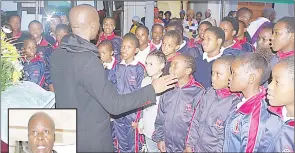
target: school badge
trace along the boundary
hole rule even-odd
[[[186,111],[192,111],[192,105],[190,104],[186,104]]]
[[[219,117],[216,121],[215,126],[220,129],[223,129],[224,128],[223,123],[223,122]]]
[[[240,132],[239,129],[239,125],[240,121],[238,120],[237,119],[233,125],[232,129],[234,134],[238,134]]]

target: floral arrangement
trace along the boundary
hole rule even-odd
[[[22,77],[23,69],[23,67],[21,63],[20,58],[21,57],[18,51],[15,46],[11,43],[12,39],[8,39],[6,36],[6,33],[11,33],[11,30],[5,27],[2,27],[1,30],[1,55],[0,68],[1,72],[0,75],[1,91],[3,91],[8,87],[18,82],[19,82]]]

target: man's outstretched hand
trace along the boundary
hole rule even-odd
[[[152,81],[152,85],[154,88],[156,94],[161,93],[165,91],[174,87],[176,86],[174,85],[178,82],[178,78],[177,80],[176,76],[172,75],[166,75]]]

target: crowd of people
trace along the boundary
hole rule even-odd
[[[284,17],[273,23],[275,16],[275,10],[268,8],[264,9],[262,17],[251,23],[253,12],[247,8],[240,8],[237,12],[231,11],[228,16],[223,18],[218,26],[209,9],[205,13],[206,19],[202,20],[202,13],[188,10],[185,18],[185,11],[180,11],[180,18],[170,19],[171,14],[170,10],[164,13],[155,8],[155,23],[150,30],[136,17],[132,18],[134,24],[130,29],[130,33],[125,34],[122,38],[114,34],[116,23],[114,17],[107,17],[103,20],[102,31],[96,44],[97,48],[85,48],[94,52],[101,61],[105,70],[105,77],[117,88],[117,92],[122,95],[134,92],[152,83],[155,79],[168,74],[174,75],[178,80],[174,88],[157,95],[155,103],[121,114],[111,114],[110,119],[114,152],[139,152],[144,150],[150,152],[285,152],[294,151],[294,27],[294,17]],[[23,48],[19,42],[15,45],[22,51],[25,75],[24,79],[38,84],[46,90],[54,91],[50,72],[52,61],[50,57],[52,52],[59,48],[66,48],[72,38],[64,36],[69,34],[72,28],[77,28],[73,23],[71,29],[68,24],[63,24],[59,16],[52,16],[51,35],[42,35],[42,24],[38,21],[32,21],[29,25],[29,36],[25,36],[20,30],[21,18],[17,15],[13,15],[8,18],[8,26],[11,26],[12,36],[18,42],[24,41]],[[82,39],[77,38],[76,42],[85,44]],[[80,48],[77,44],[71,45]],[[73,47],[67,50],[75,50]]]

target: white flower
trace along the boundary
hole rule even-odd
[[[2,29],[4,33],[12,33],[12,32],[8,27],[4,26],[3,25]]]

